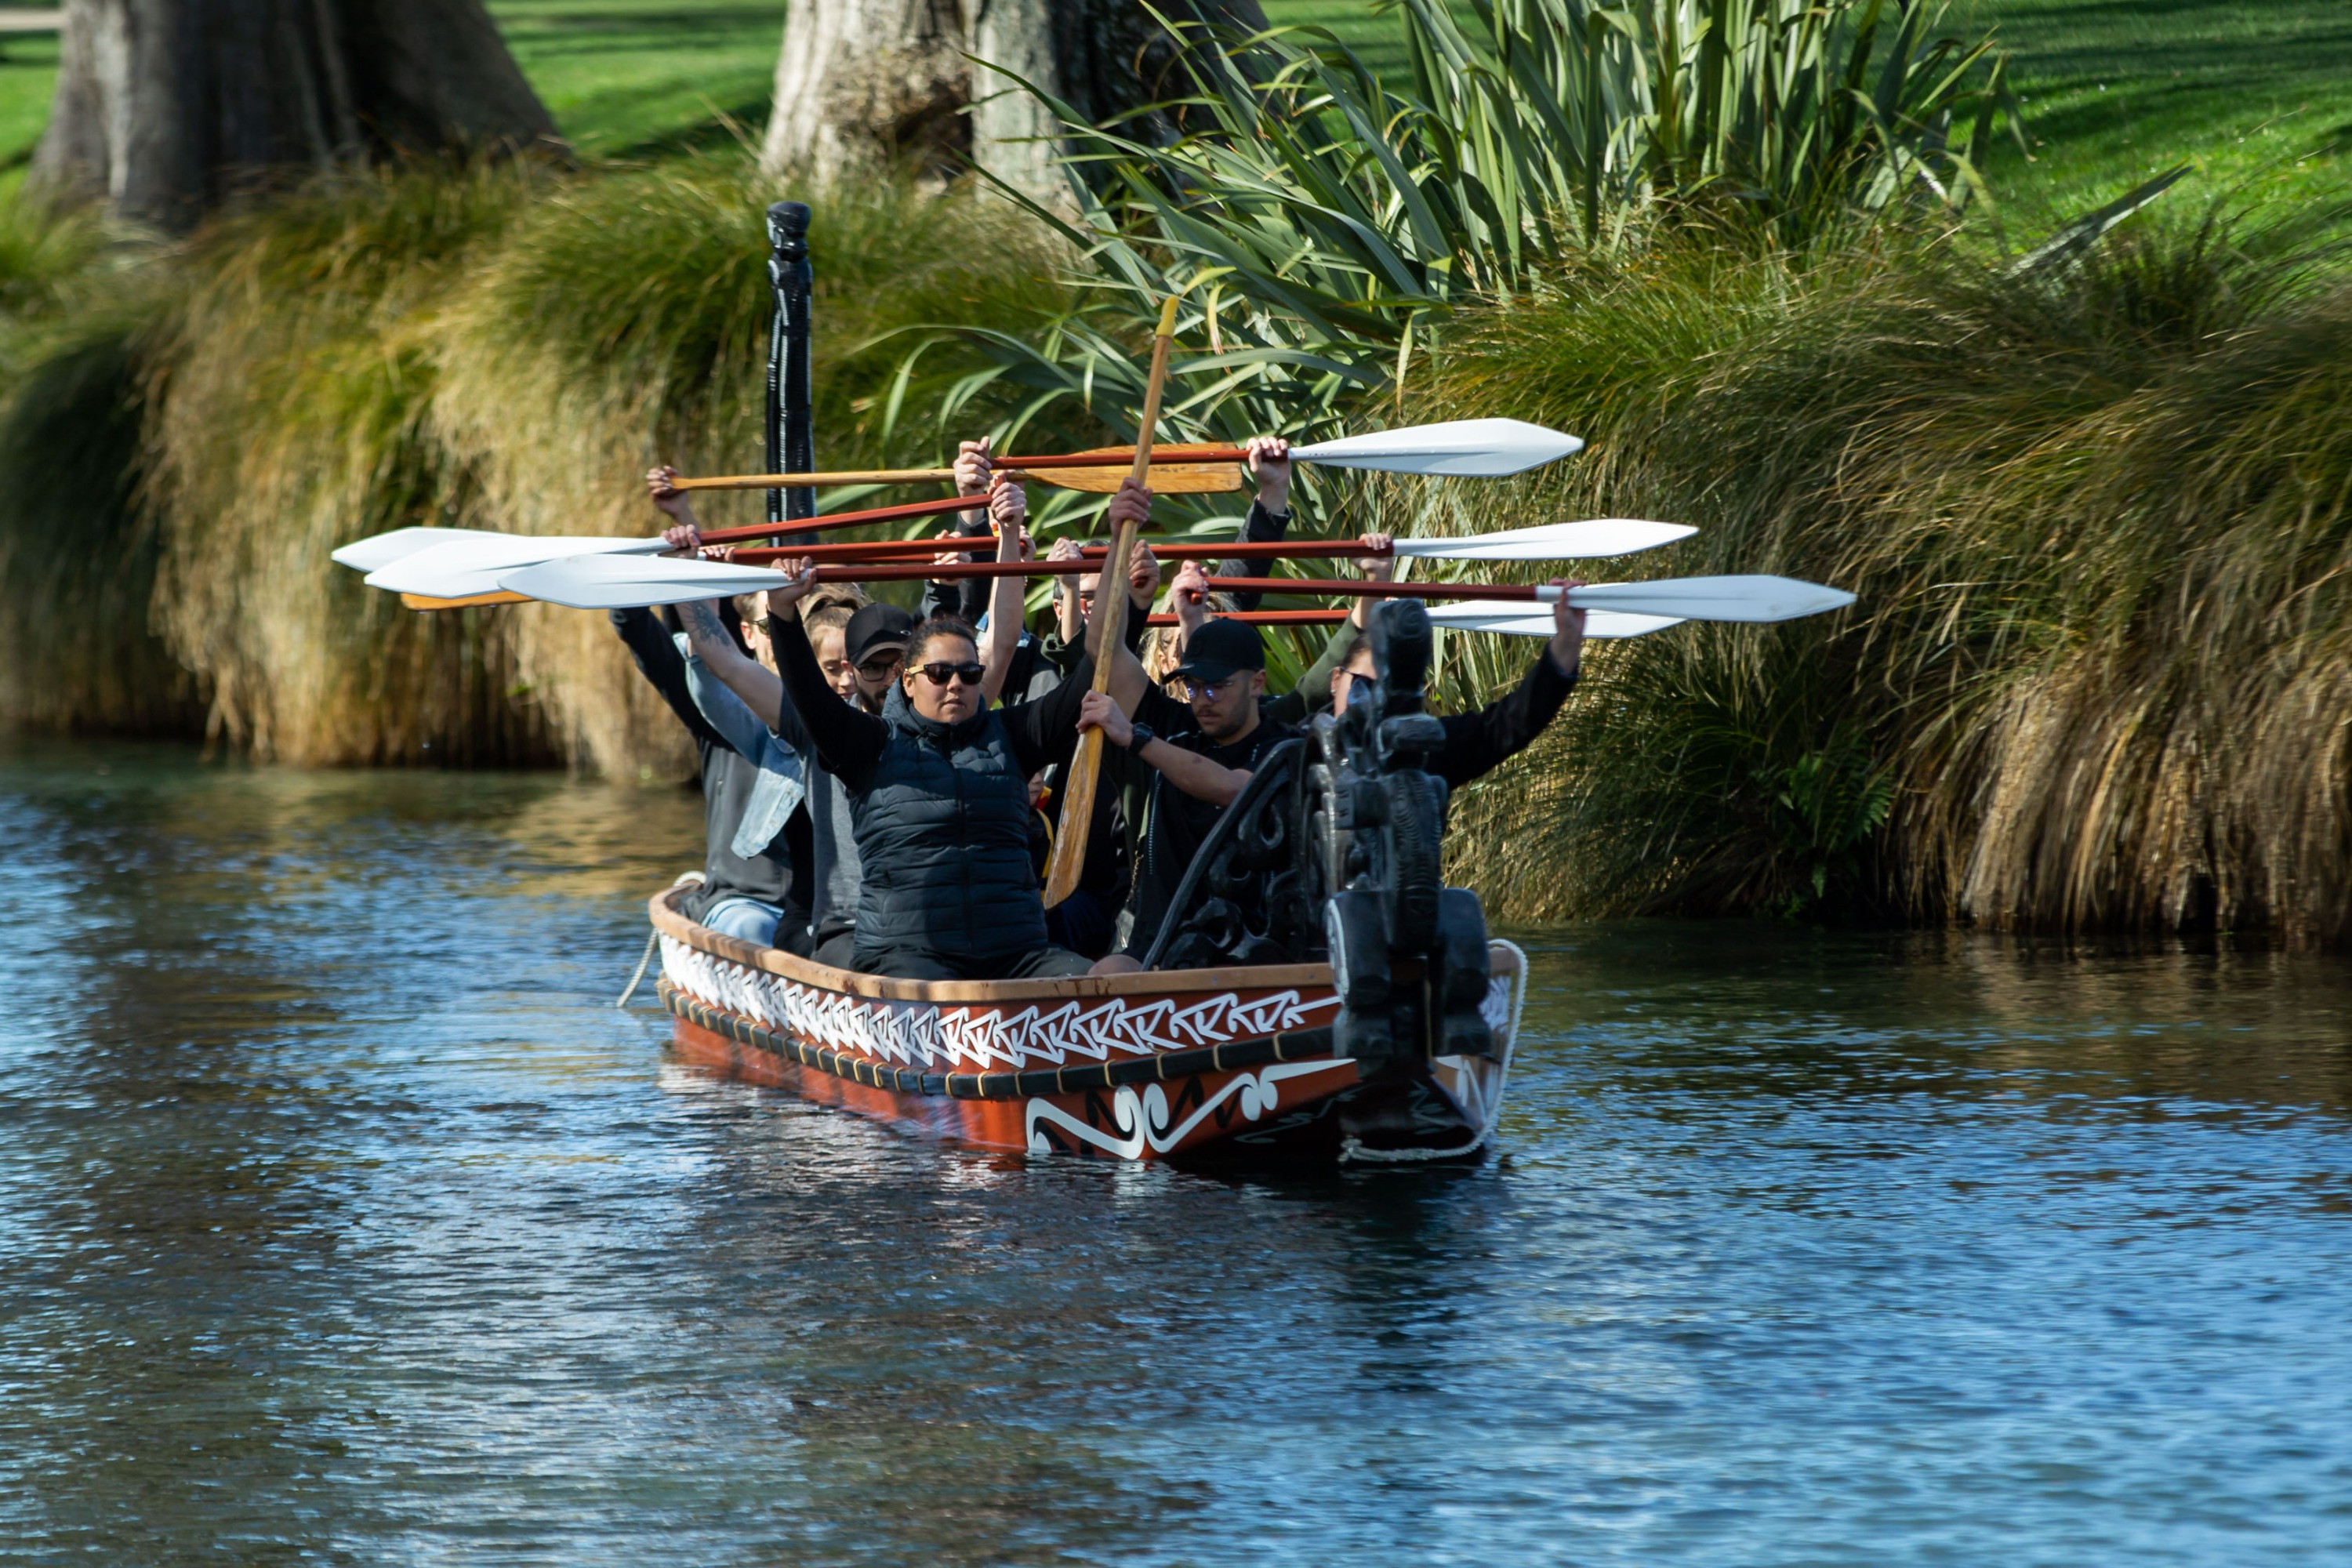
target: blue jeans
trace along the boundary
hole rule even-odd
[[[775,933],[784,912],[779,908],[744,896],[735,895],[715,900],[703,912],[699,923],[719,933],[763,947],[774,946]]]

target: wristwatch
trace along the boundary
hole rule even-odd
[[[1142,748],[1158,738],[1155,731],[1147,724],[1138,721],[1131,724],[1130,738],[1126,748],[1131,754],[1139,752]]]

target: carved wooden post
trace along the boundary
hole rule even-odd
[[[811,209],[797,202],[777,202],[768,208],[769,269],[774,305],[768,374],[766,459],[771,474],[814,472],[812,338],[810,310],[813,274],[805,238]],[[768,491],[767,521],[773,522],[813,517],[815,511],[815,490],[809,488]]]

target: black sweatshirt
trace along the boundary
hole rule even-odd
[[[767,623],[785,693],[810,734],[820,763],[854,793],[866,788],[887,744],[891,726],[883,719],[845,702],[826,681],[799,618],[771,617]],[[1013,704],[996,710],[1017,763],[1025,774],[1069,757],[1076,744],[1077,711],[1093,679],[1091,659],[1082,658],[1061,687],[1036,701]]]
[[[1477,712],[1441,718],[1446,739],[1431,769],[1457,789],[1489,772],[1530,743],[1552,720],[1577,682],[1577,676],[1561,674],[1547,645],[1517,688]]]
[[[1135,870],[1132,932],[1125,952],[1139,960],[1149,952],[1166,917],[1177,889],[1200,847],[1227,808],[1187,794],[1131,751],[1106,747],[1106,759],[1117,752],[1144,801],[1142,839]],[[1196,727],[1191,708],[1153,687],[1146,689],[1133,718],[1153,729],[1162,742],[1200,755],[1228,768],[1255,773],[1267,751],[1300,733],[1294,726],[1262,720],[1244,740],[1227,746],[1215,745]]]

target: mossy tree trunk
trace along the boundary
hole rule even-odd
[[[795,0],[787,19],[761,163],[767,171],[828,181],[892,164],[945,176],[961,169],[967,159],[1024,191],[1052,200],[1060,191],[1058,125],[1024,82],[1060,100],[1095,124],[1118,118],[1177,90],[1168,75],[1173,42],[1140,0]],[[1267,25],[1258,0],[1199,0],[1159,8],[1168,15],[1246,29]],[[1165,135],[1168,128],[1157,123],[1135,127],[1148,138]]]
[[[231,194],[290,170],[327,168],[402,152],[556,143],[556,127],[509,53],[479,0],[66,0],[59,76],[49,123],[33,159],[33,181],[68,199],[103,199],[119,216],[183,229]]]

